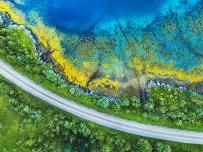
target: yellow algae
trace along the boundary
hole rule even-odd
[[[101,77],[103,78],[97,79],[93,81],[89,84],[89,88],[92,89],[98,86],[102,87],[103,88],[109,88],[113,89],[117,91],[120,89],[120,83],[117,81],[110,80],[110,79],[106,77]]]
[[[36,23],[38,24],[31,28],[33,31],[38,37],[39,42],[43,44],[46,47],[50,48],[55,51],[54,52],[52,55],[52,56],[56,63],[62,67],[64,73],[69,81],[81,86],[86,87],[87,87],[87,84],[91,75],[92,74],[88,73],[82,69],[78,69],[75,67],[73,62],[66,57],[65,56],[63,52],[63,48],[61,46],[60,41],[61,43],[60,37],[55,30],[44,25],[41,20]],[[99,86],[103,87],[106,86],[110,86],[113,88],[117,89],[119,88],[116,81],[115,83],[114,81],[107,78],[103,78],[105,79],[101,79],[97,80],[94,86]]]
[[[87,62],[83,62],[83,67],[84,69],[88,69],[91,68],[91,67],[96,65],[97,63],[93,61],[85,61]]]
[[[136,69],[137,72],[140,73],[142,73],[145,69],[146,71],[145,64],[147,63],[143,62],[144,61],[140,59],[142,58],[135,57],[133,61],[135,65]]]
[[[65,56],[62,50],[62,47],[61,49],[57,49],[57,47],[60,48],[60,45],[56,45],[58,44],[56,43],[53,45],[52,45],[51,41],[57,42],[61,42],[58,40],[56,40],[52,39],[47,45],[48,46],[53,49],[55,50],[55,51],[52,56],[56,63],[57,64],[59,64],[62,68],[64,73],[68,79],[69,81],[73,82],[78,85],[85,87],[87,87],[87,83],[89,80],[90,74],[89,74],[84,71],[80,69],[76,69],[72,61],[71,61],[67,58]],[[105,79],[97,80],[96,86],[101,86],[101,87],[105,86],[109,86],[109,85],[113,87],[114,88],[114,82],[109,79],[107,82],[107,78]],[[39,41],[43,44],[44,44],[43,42],[47,42],[43,40],[45,40],[45,37],[41,37],[43,38]],[[86,67],[91,65],[91,63],[87,64],[85,64]],[[110,82],[113,83],[112,85],[109,84]],[[57,37],[53,36],[58,39],[58,37],[56,36]],[[46,37],[49,38],[49,37],[50,36]],[[115,88],[118,89],[118,87]],[[36,34],[38,35],[37,32]],[[51,35],[50,37],[52,37]],[[46,47],[46,43],[45,44]]]
[[[164,76],[173,77],[174,77],[180,80],[192,82],[199,82],[203,81],[203,74],[194,73],[189,71],[184,71],[181,69],[174,69],[166,67],[161,67],[161,66],[159,67],[152,67],[147,70],[149,72]]]
[[[120,88],[120,83],[117,81],[111,80],[110,78],[106,77],[101,77],[103,78],[96,79],[90,82],[88,86],[89,89],[92,89],[99,86],[105,89],[106,88],[110,88],[116,90],[114,91],[118,91]],[[84,62],[83,65],[84,65],[84,69],[88,69],[90,68],[95,64],[97,63],[94,62]],[[108,67],[110,66],[106,64]]]
[[[174,68],[172,63],[166,64],[168,65],[152,64],[154,65],[147,63],[147,62],[136,57],[134,59],[135,68],[136,68],[138,72],[145,72],[147,74],[154,74],[166,77],[170,77],[179,79],[180,80],[184,81],[193,82],[191,83],[199,82],[203,81],[203,73],[197,71],[202,71],[203,67],[203,66],[200,66],[196,68],[189,71],[185,71],[182,69],[176,69]]]
[[[102,67],[108,69],[110,66],[110,64],[108,63],[104,64],[102,64]]]
[[[108,78],[103,78],[92,81],[88,87],[87,84],[89,80],[90,74],[83,72],[85,71],[81,72],[80,73],[79,69],[76,69],[71,61],[64,57],[63,53],[59,52],[55,52],[53,55],[53,57],[57,63],[61,66],[62,66],[63,70],[63,71],[67,77],[69,81],[73,82],[78,85],[85,87],[87,87],[91,89],[98,86],[106,88],[106,87],[111,88],[117,90],[119,90],[120,86],[118,82],[116,81],[114,81]],[[89,65],[91,64],[87,65],[85,66],[91,66]]]
[[[54,28],[47,27],[40,19],[38,16],[38,22],[37,20],[36,25],[32,26],[32,31],[38,36],[38,40],[40,44],[41,43],[46,47],[51,49],[55,52],[52,55],[52,56],[58,66],[59,64],[61,68],[69,81],[73,82],[78,85],[85,87],[86,87],[86,85],[89,80],[88,74],[87,74],[74,66],[73,62],[71,61],[64,55],[62,45],[61,47],[61,42],[60,37],[57,33]]]
[[[11,3],[0,0],[0,12],[4,14],[7,14],[15,23],[22,24],[24,25],[25,23],[25,19],[23,15],[20,11],[15,9],[12,5]]]
[[[68,79],[70,81],[75,83],[76,84],[81,86],[86,87],[87,83],[89,80],[89,76],[83,72],[82,72],[78,69],[76,69],[72,62],[67,58],[65,58],[63,53],[58,51],[56,51],[52,56],[55,60],[56,64],[59,64],[62,68],[64,73]]]

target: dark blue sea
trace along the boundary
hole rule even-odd
[[[20,4],[20,2],[13,0],[9,0],[16,4],[17,7],[21,9],[25,12],[29,12],[33,10],[37,11],[44,20],[49,24],[56,27],[61,30],[67,31],[84,32],[89,30],[94,30],[95,26],[107,20],[117,20],[125,18],[126,20],[133,18],[132,22],[134,22],[139,26],[145,26],[150,23],[158,16],[162,16],[167,14],[172,11],[176,11],[183,12],[189,8],[187,7],[195,4],[200,0],[115,0],[55,0],[23,0]]]

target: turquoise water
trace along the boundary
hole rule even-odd
[[[149,56],[154,56],[155,60],[163,64],[173,63],[175,68],[181,68],[185,70],[189,70],[203,64],[202,63],[203,49],[203,30],[202,26],[203,14],[203,2],[199,0],[117,0],[116,2],[112,0],[20,0],[22,1],[9,0],[16,5],[15,6],[23,11],[27,16],[27,20],[31,22],[29,15],[33,11],[37,13],[47,25],[55,28],[60,32],[61,32],[68,36],[62,42],[67,56],[75,61],[76,66],[81,66],[85,62],[91,61],[98,62],[99,65],[110,64],[110,68],[106,69],[101,66],[99,70],[102,75],[109,75],[113,78],[118,79],[122,79],[121,72],[124,75],[130,73],[130,67],[129,65],[135,55],[143,59],[153,61]],[[71,39],[71,36],[79,37],[75,40]],[[102,36],[102,40],[97,38]],[[116,60],[111,59],[116,58]]]

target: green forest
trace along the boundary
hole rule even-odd
[[[135,136],[116,131],[111,130],[83,120],[81,120],[71,115],[53,107],[31,96],[5,80],[4,78],[0,77],[0,143],[0,150],[3,152],[25,152],[29,151],[34,152],[84,152],[88,151],[101,152],[110,152],[114,151],[125,152],[187,152],[202,152],[203,147],[196,145],[197,146],[162,141]]]

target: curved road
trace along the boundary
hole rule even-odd
[[[91,121],[100,125],[117,130],[132,134],[153,138],[178,142],[184,143],[199,144],[203,144],[203,132],[190,131],[174,129],[163,127],[151,125],[144,124],[136,122],[130,121],[99,112],[89,108],[73,102],[67,99],[65,99],[46,89],[41,87],[34,82],[22,75],[17,72],[11,67],[2,61],[0,59],[0,75],[1,75],[27,92],[46,102],[74,115],[86,120]]]

